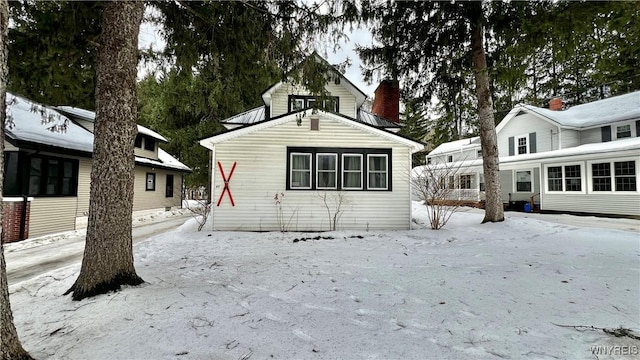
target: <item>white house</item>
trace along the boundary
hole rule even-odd
[[[83,220],[88,214],[93,145],[93,123],[95,116],[93,112],[71,107],[61,107],[53,108],[38,104],[24,98],[7,93],[7,123],[4,142],[4,160],[5,168],[3,190],[5,209],[9,209],[16,203],[21,204],[26,196],[30,198],[29,211],[17,211],[14,215],[4,212],[6,220],[15,218],[14,225],[3,228],[6,241],[21,240],[28,236],[32,237],[76,229],[77,222]],[[182,176],[191,170],[172,156],[159,148],[158,144],[167,141],[163,136],[145,127],[139,126],[135,146],[135,166],[134,211],[181,207]],[[15,237],[8,237],[8,232],[14,227],[22,228]]]
[[[638,171],[640,164],[640,91],[572,107],[566,110],[555,110],[520,104],[510,111],[496,128],[500,161],[500,176],[503,202],[528,201],[532,199],[541,211],[612,215],[640,217],[640,189],[638,185]],[[433,166],[459,167],[457,177],[453,182],[459,193],[480,200],[484,190],[482,171],[482,151],[479,137],[467,139],[442,144],[427,155],[427,163]]]
[[[423,148],[423,144],[396,134],[398,128],[398,83],[384,82],[376,91],[377,102],[392,99],[388,105],[374,105],[374,110],[379,108],[378,115],[362,110],[366,95],[335,69],[331,67],[328,74],[332,80],[324,87],[330,96],[324,98],[324,105],[306,89],[286,81],[275,84],[262,94],[264,105],[223,121],[228,131],[200,141],[201,145],[212,151],[212,227],[218,230],[242,230],[261,231],[270,230],[315,231],[337,229],[409,229],[411,220],[410,181],[411,155]],[[313,55],[314,61],[325,61],[317,55]]]

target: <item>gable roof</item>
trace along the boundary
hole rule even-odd
[[[70,117],[64,115],[70,112],[57,111],[51,108],[36,103],[22,97],[7,93],[7,105],[6,110],[7,116],[12,118],[12,127],[8,121],[5,131],[6,137],[12,142],[37,147],[48,147],[53,152],[58,151],[76,153],[81,156],[92,157],[94,134],[83,127],[70,120]],[[189,173],[191,169],[169,154],[158,147],[158,160],[149,159],[138,156],[134,157],[137,164],[146,164],[162,168],[175,170]],[[84,120],[95,121],[95,113],[84,109],[65,107]],[[149,129],[139,126],[139,131],[142,127],[143,133],[156,134],[155,138],[167,142],[165,138]],[[58,125],[65,126],[63,131],[55,131],[52,127]],[[49,119],[50,123],[43,123],[43,118]]]
[[[497,133],[504,128],[508,122],[522,112],[533,114],[547,121],[549,121],[563,128],[580,130],[609,124],[622,121],[640,119],[640,90],[627,94],[611,97],[588,103],[574,106],[566,110],[560,111],[556,111],[524,104],[519,104],[511,110],[499,124],[496,128]]]
[[[87,130],[71,121],[70,119],[50,108],[35,103],[22,97],[7,93],[6,98],[7,105],[6,110],[7,117],[13,120],[7,123],[5,130],[6,136],[10,139],[15,141],[48,146],[90,154],[93,150],[93,134]],[[65,126],[66,130],[56,131],[52,127],[58,125]],[[50,123],[44,123],[45,119],[49,119]]]
[[[199,141],[200,145],[211,150],[215,144],[220,143],[258,131],[295,120],[300,113],[303,117],[309,109],[304,109],[266,120],[255,122],[239,127],[230,130]],[[411,148],[412,152],[416,152],[421,151],[424,147],[423,143],[408,138],[379,127],[336,113],[318,110],[318,113],[330,118],[367,132],[381,136]]]
[[[314,58],[317,62],[321,63],[330,68],[334,70],[336,74],[338,74],[341,80],[340,84],[356,98],[356,102],[357,108],[360,108],[368,96],[361,90],[356,86],[337,69],[326,60],[314,51],[310,56]],[[271,99],[271,95],[286,83],[286,81],[280,81],[269,88],[263,92],[262,97],[265,104],[268,105]]]
[[[68,106],[57,106],[53,108],[55,109],[71,118],[75,118],[86,121],[94,123],[95,121],[95,112],[84,109]],[[139,133],[149,136],[161,142],[168,143],[167,139],[158,133],[150,129],[140,125],[137,125],[138,134]]]
[[[242,126],[246,126],[265,121],[266,119],[266,106],[262,106],[255,108],[233,116],[220,122],[228,129],[233,129]],[[362,109],[361,108],[358,112],[356,121],[379,128],[383,128],[392,131],[401,129],[401,126],[386,119]],[[311,109],[302,109],[306,111]]]

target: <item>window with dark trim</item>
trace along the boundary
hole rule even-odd
[[[287,190],[310,190],[391,191],[391,149],[329,148],[295,147],[287,147]]]
[[[385,154],[369,154],[367,158],[369,179],[369,184],[368,188],[371,190],[386,190],[388,182],[387,180],[388,176],[388,156]]]
[[[172,197],[173,197],[174,191],[174,175],[166,175],[166,188],[165,195],[167,198]]]
[[[138,148],[142,148],[142,142],[143,136],[139,134],[137,134],[134,143],[134,147]]]
[[[146,179],[145,190],[148,191],[155,191],[156,179],[156,174],[154,173],[146,173]]]
[[[11,196],[20,196],[24,195],[35,196],[77,196],[78,160],[59,157],[40,155],[33,155],[21,152],[7,152],[5,155],[5,164],[4,195]]]
[[[324,97],[324,99],[313,97],[315,96],[303,95],[289,95],[289,99],[288,112],[300,110],[308,108],[316,108],[333,112],[339,112],[339,98],[334,96]],[[323,101],[321,105],[315,104],[319,101]]]
[[[150,151],[154,151],[155,149],[155,139],[151,138],[152,137],[145,136],[144,143],[144,149]]]

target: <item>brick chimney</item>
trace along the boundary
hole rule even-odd
[[[554,98],[549,101],[549,109],[551,110],[558,111],[563,110],[563,106],[562,99],[558,97]]]
[[[392,80],[383,80],[373,93],[375,94],[372,107],[372,111],[374,114],[396,123],[399,123],[399,108],[400,90],[398,81]]]

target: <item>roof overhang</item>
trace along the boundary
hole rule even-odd
[[[210,150],[214,149],[215,144],[222,143],[226,141],[279,125],[295,121],[297,117],[302,113],[305,119],[312,115],[304,115],[304,110],[292,113],[251,125],[245,126],[203,139],[199,141],[200,145]],[[380,129],[342,116],[338,114],[318,110],[318,115],[327,118],[341,122],[347,125],[365,132],[386,138],[390,140],[410,148],[412,153],[418,152],[424,150],[424,144],[383,129]]]

